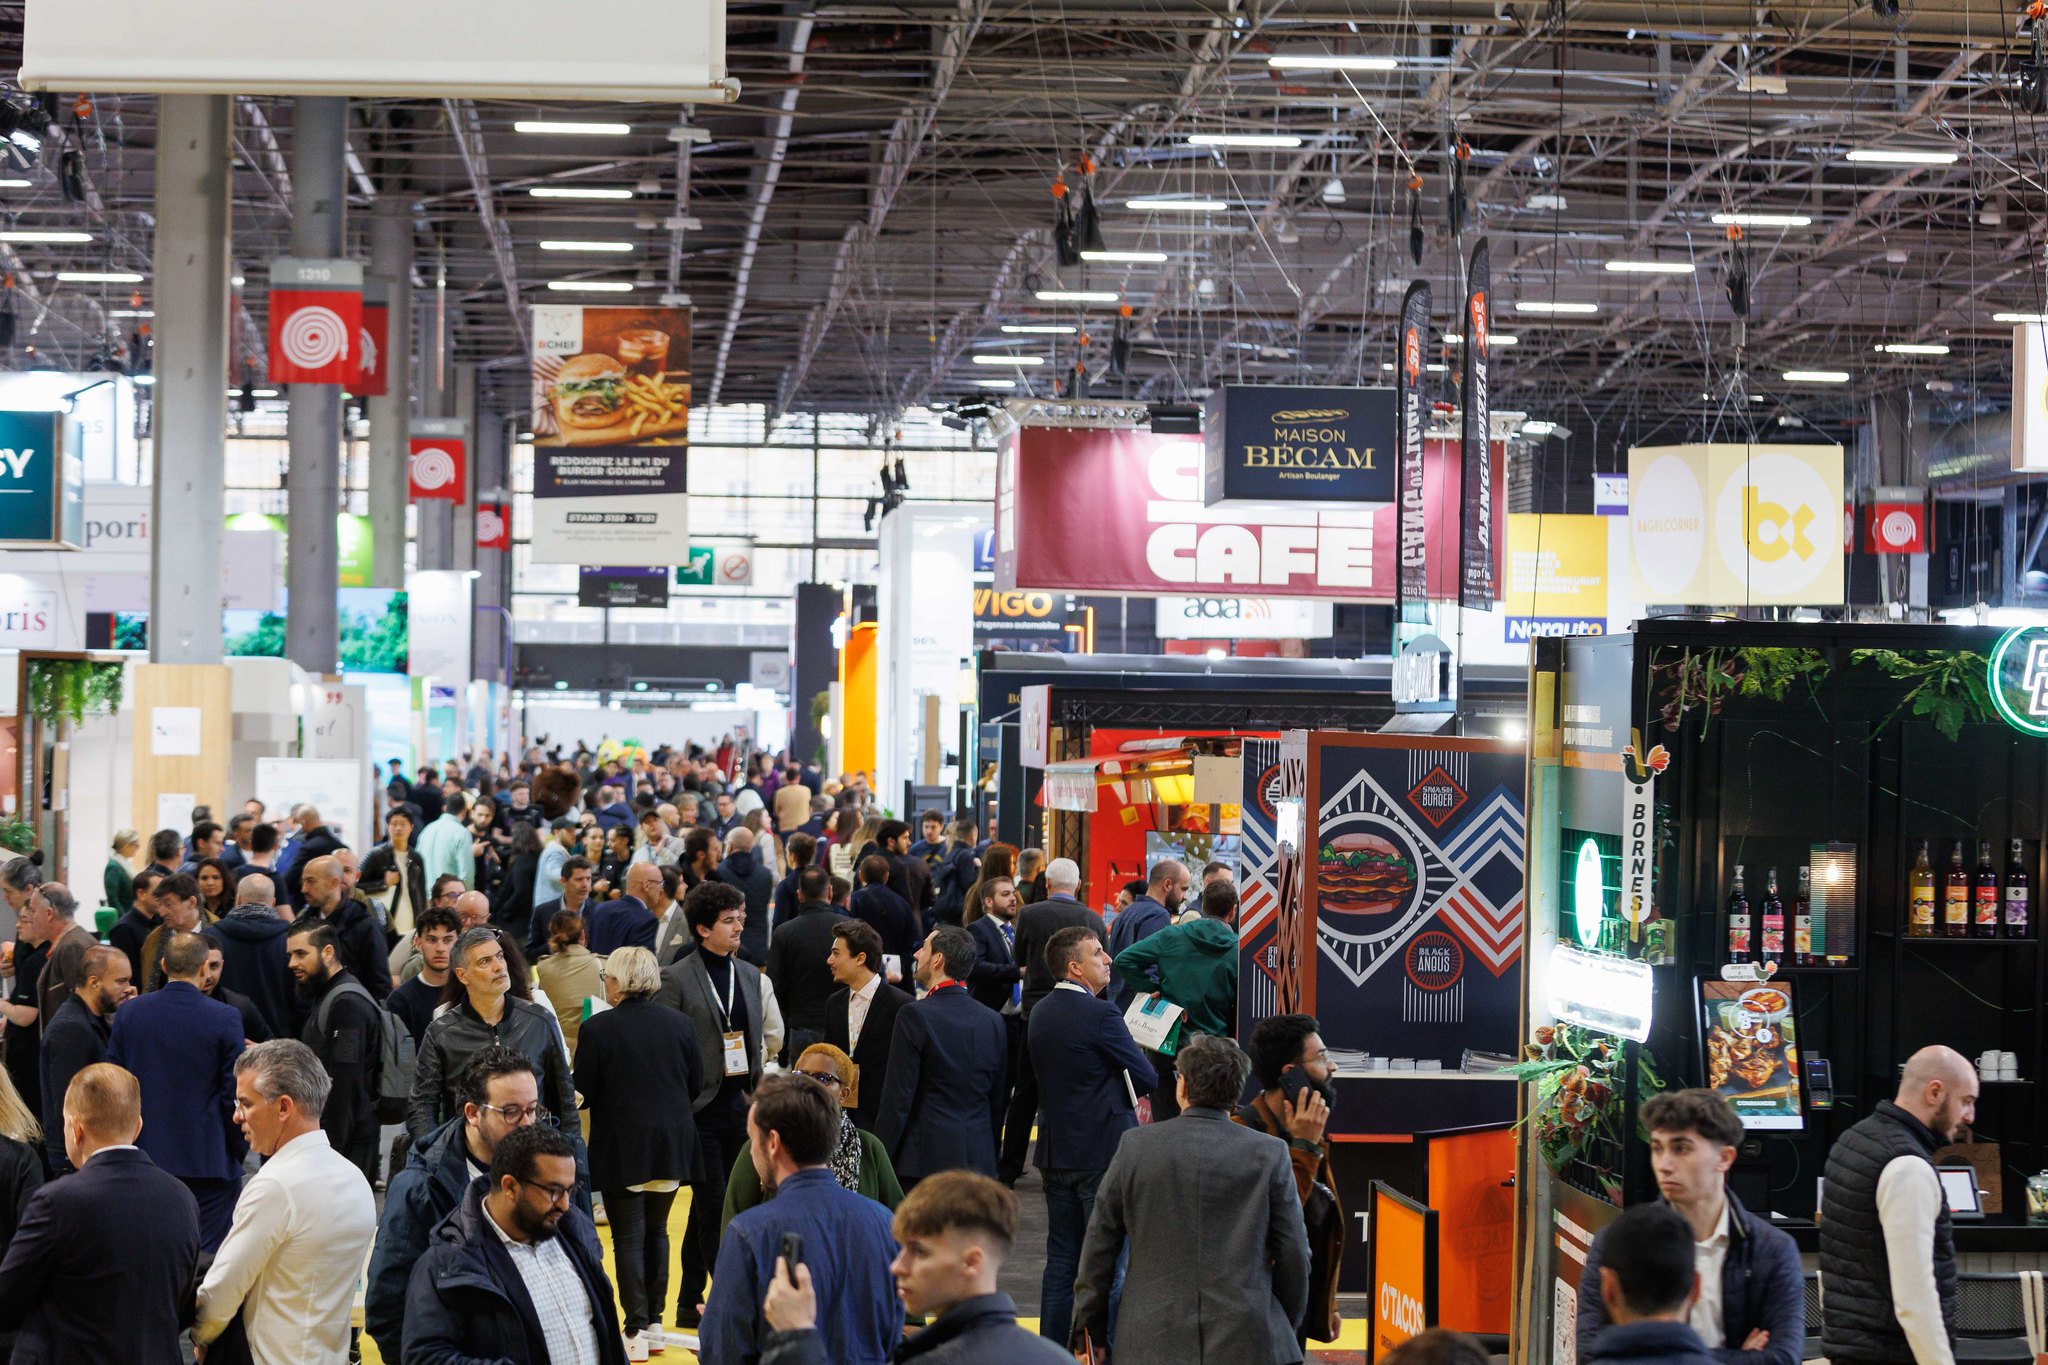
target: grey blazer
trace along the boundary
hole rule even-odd
[[[693,952],[662,970],[657,1002],[682,1011],[693,1021],[698,1038],[706,1086],[693,1102],[693,1113],[703,1110],[717,1094],[724,1074],[723,1039],[725,1023],[700,953]],[[738,992],[744,1003],[747,1016],[746,1043],[749,1070],[747,1088],[757,1087],[762,1075],[762,1018],[760,970],[735,956],[732,960]]]
[[[1073,1326],[1088,1328],[1098,1346],[1107,1340],[1108,1299],[1119,1248],[1129,1237],[1129,1256],[1112,1352],[1119,1365],[1293,1365],[1305,1358],[1298,1328],[1307,1303],[1310,1252],[1285,1142],[1234,1123],[1222,1109],[1190,1108],[1175,1119],[1125,1132],[1099,1186],[1085,1239],[1075,1291]]]
[[[681,903],[679,899],[672,907],[673,915],[671,924],[669,913],[665,911],[657,930],[658,939],[655,951],[658,967],[665,968],[673,964],[686,948],[694,947],[695,934],[682,913]]]

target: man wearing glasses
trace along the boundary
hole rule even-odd
[[[424,1361],[490,1360],[550,1362],[554,1365],[625,1365],[627,1355],[594,1224],[570,1203],[577,1180],[575,1152],[566,1135],[552,1126],[527,1126],[504,1137],[493,1154],[487,1182],[471,1187],[417,1266],[409,1284],[404,1321],[404,1359]]]
[[[466,1066],[459,1083],[464,1112],[431,1133],[424,1144],[413,1148],[406,1165],[390,1182],[371,1261],[364,1305],[364,1325],[387,1362],[401,1359],[405,1298],[414,1265],[427,1250],[432,1229],[457,1206],[467,1186],[488,1171],[496,1148],[509,1133],[548,1119],[549,1111],[539,1102],[537,1077],[532,1062],[517,1052],[495,1044],[478,1053]]]

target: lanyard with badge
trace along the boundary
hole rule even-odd
[[[725,1077],[746,1076],[750,1073],[744,1031],[732,1029],[733,1009],[738,993],[737,984],[738,976],[737,963],[729,963],[729,990],[725,999],[720,1001],[716,983],[707,977],[715,1003],[719,1006],[726,1030],[721,1034]]]

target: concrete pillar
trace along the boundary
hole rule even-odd
[[[369,398],[368,511],[373,533],[373,585],[383,589],[404,588],[407,492],[408,423],[411,414],[413,333],[411,280],[414,249],[411,205],[393,197],[379,200],[370,227],[370,274],[386,284],[390,321],[385,342],[386,394]]]
[[[425,417],[453,417],[466,415],[456,404],[455,371],[449,356],[449,330],[444,269],[438,270],[435,289],[424,301],[419,324],[420,346],[419,415]],[[416,508],[417,568],[443,570],[455,568],[452,504],[435,498],[421,502]]]
[[[221,662],[227,343],[230,279],[230,105],[225,95],[167,95],[160,97],[156,155],[154,280],[155,326],[155,420],[152,559],[149,645],[152,662],[189,664]]]
[[[341,392],[338,385],[292,384],[288,390],[288,540],[286,656],[313,674],[330,674],[338,669],[338,637],[335,594],[338,582],[337,516],[342,507],[340,480]],[[293,202],[292,254],[303,259],[330,259],[342,256],[344,238],[346,98],[301,96],[295,102],[292,154]]]
[[[484,417],[480,410],[481,375],[474,362],[455,366],[454,414],[468,424],[468,451],[459,503],[444,506],[448,521],[449,559],[446,567],[462,570],[474,569],[476,561],[473,515],[479,483],[477,479],[477,453]]]
[[[510,606],[511,556],[508,552],[475,546],[474,516],[477,505],[489,501],[509,501],[510,417],[486,406],[480,409],[472,432],[472,499],[457,519],[457,532],[471,545],[476,572],[474,603],[476,608],[472,658],[476,676],[509,686],[505,662],[507,621],[502,611]]]

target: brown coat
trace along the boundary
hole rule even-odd
[[[1336,1185],[1329,1161],[1328,1139],[1311,1151],[1291,1140],[1283,1115],[1284,1104],[1269,1092],[1262,1092],[1232,1116],[1235,1122],[1286,1140],[1298,1197],[1306,1210],[1314,1184],[1321,1183],[1336,1203]],[[1336,1216],[1332,1221],[1335,1234],[1325,1248],[1312,1245],[1315,1231],[1311,1230],[1312,1271],[1320,1265],[1326,1269],[1325,1282],[1310,1284],[1309,1315],[1327,1307],[1327,1323],[1303,1322],[1304,1333],[1320,1341],[1335,1341],[1342,1319],[1335,1306],[1344,1226],[1341,1203],[1337,1203]]]
[[[134,983],[138,994],[159,989],[165,979],[162,969],[162,955],[174,930],[165,922],[160,921],[144,941],[142,956],[143,978]],[[202,907],[198,932],[217,922],[218,917]]]

